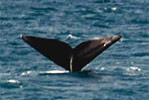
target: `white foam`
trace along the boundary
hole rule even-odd
[[[103,8],[106,10],[107,10],[107,7]]]
[[[117,7],[112,7],[111,9],[114,11],[118,10],[117,9]]]
[[[100,68],[101,72],[102,71],[106,69],[103,67]]]
[[[94,37],[96,38],[93,38],[93,40],[97,40],[101,38],[98,37]]]
[[[67,38],[76,39],[77,39],[77,37],[72,35],[73,34],[69,34],[67,37]]]
[[[30,71],[24,72],[21,74],[22,76],[31,75],[44,74],[56,74],[69,73],[69,71],[63,70],[51,70],[49,71]]]
[[[21,74],[22,76],[31,74],[33,72],[31,71],[26,71],[28,72],[24,72]]]
[[[7,80],[7,82],[12,83],[21,83],[17,80]]]
[[[21,38],[24,36],[21,34],[20,37]]]
[[[128,71],[141,71],[141,68],[134,66],[132,66],[126,69]]]
[[[39,73],[44,74],[59,74],[64,73],[68,73],[70,71],[60,70],[53,70],[51,71],[42,71]]]

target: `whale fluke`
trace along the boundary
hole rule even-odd
[[[122,37],[121,35],[109,37],[96,39],[91,40],[83,42],[74,48],[73,48],[68,44],[64,42],[58,40],[52,39],[43,38],[31,36],[26,36],[22,35],[22,39],[35,49],[38,51],[46,57],[51,60],[55,63],[61,66],[65,69],[70,71],[71,72],[77,72],[81,71],[82,68],[90,62],[101,53],[106,49],[116,42],[117,41]]]

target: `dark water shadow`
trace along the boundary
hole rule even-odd
[[[5,88],[9,89],[20,88],[22,87],[22,83],[17,83],[5,82],[0,82],[0,88]]]

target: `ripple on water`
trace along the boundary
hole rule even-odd
[[[149,33],[148,6],[149,0],[0,0],[0,99],[5,100],[56,100],[60,99],[67,100],[117,100],[148,100],[149,94],[149,55]],[[123,35],[122,41],[116,43],[90,63],[87,67],[83,69],[83,72],[75,73],[70,73],[64,70],[58,69],[61,67],[55,65],[38,53],[25,43],[19,37],[20,34],[37,36],[42,37],[47,37],[65,41],[71,45],[75,46],[83,41],[97,37],[114,36],[112,35],[121,34]],[[90,72],[84,72],[87,68]]]

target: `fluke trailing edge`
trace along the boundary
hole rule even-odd
[[[39,38],[41,37],[26,36],[22,35],[22,39],[46,57],[53,61],[55,63],[61,66],[67,70],[68,70],[71,72],[77,72],[81,71],[82,68],[90,62],[97,56],[121,38],[121,35],[104,38],[101,38],[87,41],[83,42],[74,48],[71,48],[71,46],[64,42],[53,39]]]

